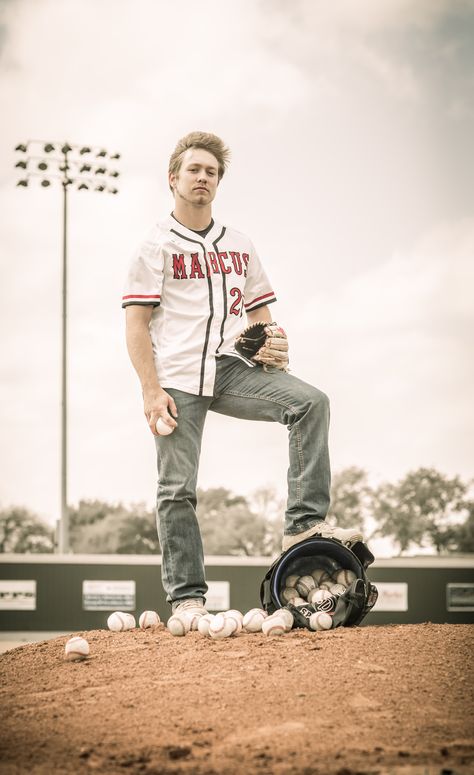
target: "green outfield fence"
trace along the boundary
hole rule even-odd
[[[138,615],[144,610],[155,609],[163,620],[170,614],[160,582],[161,562],[160,556],[128,555],[25,555],[4,554],[0,556],[0,632],[78,631],[105,627],[108,614],[114,610],[128,610]],[[369,569],[369,577],[379,589],[379,600],[363,624],[416,623],[429,621],[440,623],[474,623],[474,555],[450,557],[416,557],[378,560]],[[259,594],[260,584],[271,562],[269,557],[225,557],[206,557],[206,569],[209,586],[208,607],[212,610],[235,608],[244,611],[260,605]]]

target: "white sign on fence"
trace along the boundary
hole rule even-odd
[[[408,611],[408,584],[404,582],[380,582],[376,581],[375,585],[378,591],[378,599],[374,607],[374,611]]]
[[[83,610],[88,611],[134,611],[136,606],[136,584],[134,580],[118,581],[88,580],[84,580],[82,587]]]
[[[230,583],[227,581],[208,581],[208,591],[206,594],[206,609],[210,611],[224,611],[230,609]]]
[[[0,610],[36,610],[36,580],[0,580]]]

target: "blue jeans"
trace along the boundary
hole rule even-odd
[[[168,602],[172,603],[186,598],[204,598],[207,591],[202,541],[196,514],[196,490],[203,429],[208,410],[242,419],[283,423],[289,430],[288,500],[285,516],[284,533],[292,535],[305,531],[326,517],[330,499],[330,469],[328,449],[329,401],[324,393],[290,374],[280,371],[265,372],[261,366],[249,367],[237,357],[218,357],[214,396],[198,396],[167,387],[165,391],[174,397],[178,411],[178,427],[170,436],[155,436],[158,468],[157,517],[158,534],[162,552],[162,579]]]

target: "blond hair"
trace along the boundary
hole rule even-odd
[[[218,180],[221,180],[228,165],[230,157],[230,150],[219,137],[211,133],[207,133],[198,131],[194,131],[179,140],[169,160],[169,174],[177,175],[181,167],[183,154],[190,148],[200,148],[205,150],[212,154],[216,159],[218,163]]]

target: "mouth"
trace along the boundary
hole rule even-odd
[[[208,189],[205,187],[195,187],[194,190],[199,191],[206,191],[207,193]]]

